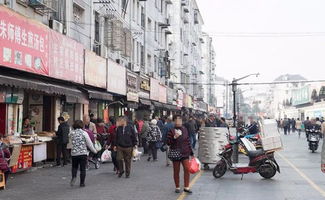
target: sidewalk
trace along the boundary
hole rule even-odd
[[[146,157],[141,157],[142,161],[133,162],[131,177],[128,179],[124,178],[119,178],[114,174],[112,163],[102,164],[100,169],[97,170],[92,167],[87,173],[86,184],[86,188],[79,188],[79,179],[75,187],[71,188],[69,184],[71,176],[71,165],[63,167],[44,168],[19,174],[15,174],[10,177],[6,190],[0,192],[1,200],[19,200],[23,199],[44,200],[78,200],[130,200],[134,199],[145,200],[170,200],[177,199],[178,195],[174,193],[174,185],[172,175],[172,167],[165,167],[165,154],[160,152],[158,155],[159,162],[147,162]]]

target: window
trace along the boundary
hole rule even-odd
[[[144,66],[145,62],[144,48],[143,44],[142,46],[141,44],[141,50],[140,54],[141,60],[141,66]]]
[[[100,27],[99,29],[100,25],[99,23],[100,19],[99,21],[99,15],[96,11],[95,13],[95,41],[99,43],[100,41]]]
[[[147,57],[147,65],[148,69],[150,69],[151,72],[152,64],[152,58],[150,54],[148,54]]]
[[[132,13],[133,21],[136,21],[137,11],[137,7],[136,0],[133,0],[133,12]]]
[[[154,72],[158,72],[158,60],[157,56],[154,56]]]
[[[73,19],[76,24],[81,25],[82,25],[83,21],[84,13],[84,9],[82,8],[78,5],[74,3],[73,6]]]
[[[322,86],[319,93],[319,97],[321,98],[325,98],[325,86]]]
[[[141,27],[144,28],[145,28],[145,16],[144,7],[141,7]]]

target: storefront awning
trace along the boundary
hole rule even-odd
[[[176,105],[173,105],[167,104],[165,105],[168,110],[175,110],[173,111],[179,110]]]
[[[164,108],[164,105],[161,103],[153,101],[154,102],[152,102],[155,107],[160,108]]]
[[[127,102],[127,107],[133,109],[137,109],[138,108],[138,104],[134,102]]]
[[[100,100],[113,101],[113,95],[106,92],[102,92],[90,90],[87,90],[87,91],[89,95],[89,99],[96,99]]]
[[[151,106],[152,105],[150,100],[142,99],[140,97],[140,102],[141,104]]]
[[[29,80],[22,78],[11,77],[0,75],[0,85],[3,85],[11,87],[15,87],[25,89],[30,89],[44,92],[47,91],[48,91],[48,84],[45,83],[40,81],[28,79]]]

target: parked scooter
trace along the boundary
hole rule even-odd
[[[213,171],[213,176],[216,178],[220,178],[225,174],[228,169],[235,174],[259,173],[263,178],[268,179],[272,178],[276,174],[277,170],[280,174],[280,168],[276,161],[274,157],[274,151],[265,151],[262,149],[256,150],[255,146],[246,138],[240,138],[241,141],[246,149],[247,155],[249,158],[249,164],[236,164],[232,162],[233,148],[231,147],[239,141],[229,141],[225,148],[219,155],[221,159],[216,165]],[[227,139],[229,140],[229,135]]]
[[[315,128],[311,129],[306,129],[307,132],[308,130],[308,142],[309,150],[311,150],[313,154],[318,148],[321,134],[321,131],[317,129],[313,129]]]

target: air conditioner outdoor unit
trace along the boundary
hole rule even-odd
[[[61,33],[62,35],[63,31],[63,24],[56,20],[52,19],[50,21],[49,19],[49,24],[50,28],[51,28],[56,31]]]

